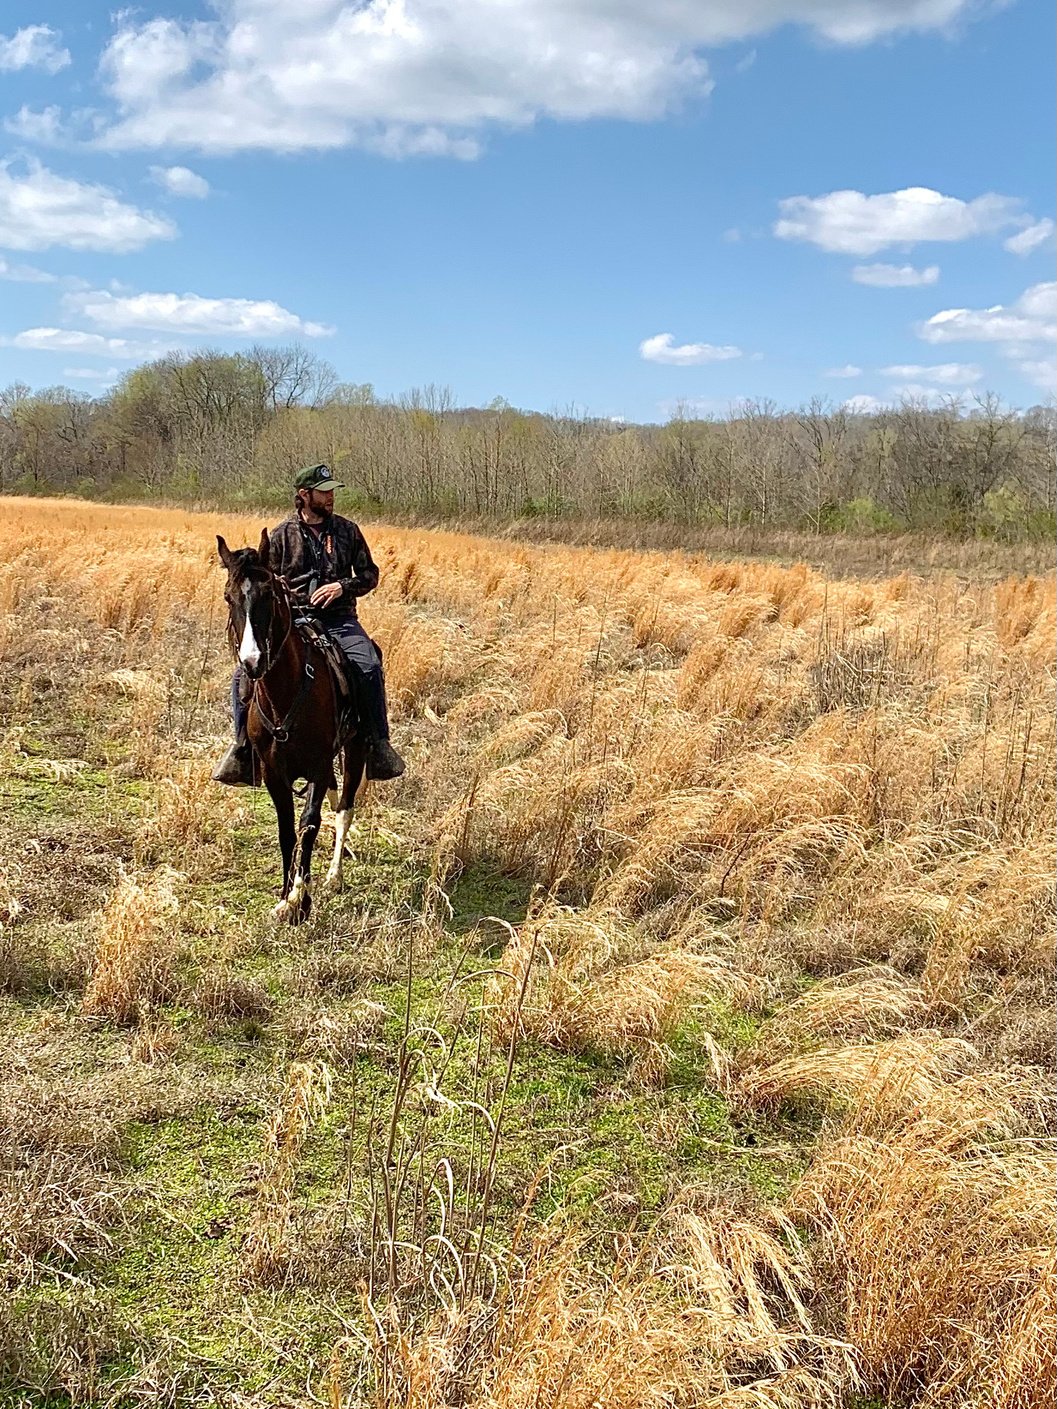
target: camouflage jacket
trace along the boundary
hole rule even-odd
[[[270,556],[272,568],[287,581],[294,603],[306,604],[314,591],[323,584],[340,581],[343,589],[341,597],[321,614],[324,620],[356,616],[356,599],[373,590],[378,584],[379,572],[361,531],[354,522],[335,514],[316,533],[293,514],[270,532]]]

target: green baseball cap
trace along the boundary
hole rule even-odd
[[[294,486],[296,490],[316,490],[324,492],[345,488],[344,485],[334,480],[330,468],[324,463],[303,467],[295,477]]]

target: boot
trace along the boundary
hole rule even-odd
[[[380,666],[368,672],[359,670],[349,673],[356,676],[354,684],[361,726],[367,746],[366,775],[369,781],[386,781],[402,776],[406,764],[390,743],[383,673]]]
[[[367,755],[366,774],[369,781],[383,781],[395,779],[405,772],[405,762],[392,746],[388,739],[371,740]]]
[[[212,774],[212,780],[222,784],[234,786],[255,786],[253,750],[247,739],[235,743],[230,747]]]

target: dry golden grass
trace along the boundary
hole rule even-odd
[[[107,1016],[119,1024],[134,1023],[149,1014],[151,1008],[174,992],[175,951],[172,931],[167,923],[177,908],[172,872],[167,869],[155,873],[143,886],[129,876],[122,876],[109,904],[98,918],[95,956],[83,1004],[85,1014]]]
[[[631,958],[637,941],[616,915],[548,907],[539,918],[511,935],[490,994],[494,1030],[501,1041],[508,1042],[513,1032],[571,1051],[586,1050],[631,1057],[635,1074],[647,1083],[663,1080],[668,1058],[667,1042],[694,1006],[709,998],[745,1000],[749,992],[746,979],[718,956],[681,947],[663,947],[644,957]],[[705,1031],[701,1039],[708,1045],[718,1086],[727,1086],[727,1058]]]
[[[255,1282],[280,1282],[286,1275],[293,1246],[294,1201],[299,1157],[310,1129],[324,1117],[329,1103],[331,1080],[328,1068],[321,1062],[293,1062],[290,1067],[266,1133],[255,1201],[243,1248],[242,1263],[244,1274]]]
[[[274,1008],[274,1001],[261,983],[253,979],[244,977],[236,971],[224,969],[209,969],[199,980],[190,999],[195,1009],[211,1020],[226,1021],[248,1019],[263,1022],[271,1018]]]
[[[675,1404],[727,1409],[835,1409],[857,1382],[852,1349],[815,1331],[800,1293],[808,1277],[804,1266],[780,1241],[781,1231],[752,1224],[718,1208],[705,1215],[679,1205],[664,1216],[648,1239],[627,1237],[608,1271],[590,1270],[575,1236],[554,1226],[541,1231],[520,1263],[513,1263],[490,1308],[476,1303],[438,1317],[419,1334],[405,1334],[377,1319],[375,1342],[366,1349],[350,1344],[338,1347],[331,1368],[329,1401],[333,1409],[351,1409],[348,1384],[374,1384],[368,1403],[389,1409],[435,1409],[457,1402],[471,1409],[662,1409]]]
[[[999,1409],[1041,1409],[1052,1404],[1057,1375],[1053,1189],[1057,1172],[1052,1149],[1032,1141],[1017,1142],[1000,1151],[979,1146],[979,1124],[945,1105],[939,1115],[945,1127],[941,1144],[933,1114],[927,1107],[924,1117],[885,1139],[839,1134],[824,1146],[793,1197],[793,1208],[822,1239],[823,1274],[843,1319],[847,1337],[858,1349],[870,1388],[898,1402],[910,1401],[935,1409],[968,1405]]]
[[[678,1405],[780,1409],[845,1405],[860,1373],[868,1393],[936,1409],[1042,1409],[1055,1395],[1052,1164],[1040,1137],[1051,1111],[1036,1063],[1052,1050],[1055,611],[1053,577],[834,579],[806,565],[711,561],[700,555],[537,545],[375,524],[367,529],[383,580],[361,611],[383,647],[398,739],[411,767],[385,798],[428,860],[427,921],[463,868],[489,866],[539,886],[547,897],[511,935],[487,999],[494,1034],[598,1054],[649,1083],[664,1080],[671,1038],[691,1016],[720,1094],[750,1114],[806,1103],[824,1112],[816,1158],[782,1211],[718,1209],[690,1192],[603,1270],[568,1228],[550,1228],[506,1267],[499,1293],[421,1328],[378,1319],[370,1357],[388,1367],[380,1403],[430,1409],[458,1401],[473,1409],[633,1409]],[[77,714],[158,790],[159,813],[140,850],[198,876],[226,844],[204,751],[167,756],[174,736],[220,745],[228,672],[214,535],[256,543],[262,519],[8,500],[0,517],[0,653],[10,673],[2,749],[15,758],[38,700],[64,683],[63,650],[77,659]],[[397,971],[407,934],[396,926],[347,964],[320,953],[304,961],[297,1004],[276,1023],[299,1054],[270,1125],[244,1257],[251,1277],[276,1283],[290,1274],[299,1153],[326,1104],[326,1062],[350,1063],[376,1035],[377,1012],[356,1003],[342,1017],[315,999]],[[163,886],[124,882],[103,914],[85,1008],[124,1023],[146,1017],[171,978]],[[331,1373],[331,1409],[362,1401],[363,1355],[346,1345]],[[239,1009],[239,990],[226,972],[200,988],[199,1007],[221,1016]],[[150,1018],[135,1039],[141,1062],[170,1055],[165,1023]],[[17,924],[18,879],[0,881],[0,921]],[[748,1039],[709,1024],[720,1007],[750,1021]],[[48,605],[59,595],[70,620],[57,624]],[[51,549],[45,575],[38,549],[45,528]],[[190,693],[204,714],[176,715]]]
[[[1016,1070],[981,1070],[978,1053],[967,1041],[935,1032],[921,1031],[896,1039],[832,1048],[823,1047],[763,1065],[747,1064],[736,1085],[739,1098],[751,1106],[772,1110],[787,1102],[812,1102],[843,1113],[844,1125],[866,1134],[900,1129],[909,1118],[929,1118],[940,1141],[948,1118],[963,1128],[973,1123],[982,1132],[1022,1135],[1046,1123],[1047,1102],[1039,1078]]]
[[[87,1109],[83,1098],[76,1101],[36,1081],[23,1077],[0,1084],[0,1270],[12,1286],[29,1277],[50,1260],[75,1260],[107,1247],[118,1203],[112,1171],[117,1154],[117,1126],[112,1112]]]
[[[849,971],[838,977],[818,983],[799,998],[785,1004],[761,1027],[748,1058],[755,1063],[766,1057],[777,1058],[836,1039],[844,1041],[873,1039],[907,1032],[921,1025],[929,1012],[922,990],[894,971],[881,966]]]
[[[155,783],[155,800],[139,843],[139,850],[145,861],[162,856],[192,881],[202,878],[201,871],[229,865],[232,857],[231,831],[242,810],[239,795],[228,790],[217,797],[218,790],[209,780],[213,760],[199,750],[195,757],[181,760],[151,757],[150,772],[157,774],[159,767],[165,770]]]
[[[22,1284],[59,1277],[72,1283],[115,1243],[132,1190],[119,1177],[123,1156],[125,1127],[131,1122],[151,1120],[186,1109],[204,1094],[171,1072],[124,1062],[57,1084],[40,1062],[41,1053],[54,1043],[67,1056],[77,1041],[76,1026],[56,1020],[53,1025],[9,1042],[5,1050],[6,1063],[0,1073],[0,1270],[9,1300]]]
[[[791,1196],[788,1213],[819,1238],[815,1254],[817,1275],[850,1343],[856,1347],[869,1389],[902,1404],[1030,1409],[1051,1404],[1057,1383],[1053,1192],[1057,1168],[1052,1143],[1032,1135],[1051,1123],[1052,1090],[1038,1072],[982,1070],[968,1043],[921,1034],[789,1057],[745,1075],[741,1095],[754,1102],[806,1095],[841,1101],[812,1165]]]
[[[370,534],[383,570],[382,589],[364,604],[364,617],[384,649],[396,713],[413,719],[410,772],[401,792],[432,828],[441,813],[446,866],[484,854],[550,884],[571,881],[624,910],[647,910],[672,898],[732,900],[744,924],[784,926],[808,909],[866,925],[893,950],[902,916],[912,910],[922,943],[939,942],[929,982],[938,1000],[960,1001],[965,930],[987,929],[987,948],[1004,967],[1034,962],[1039,941],[1038,887],[1053,868],[1053,582],[1030,578],[973,586],[952,578],[837,583],[806,567],[711,562],[683,555],[519,545],[452,534],[377,527]],[[255,540],[260,521],[179,512],[11,501],[0,529],[0,616],[44,593],[39,571],[26,571],[43,517],[54,539],[52,584],[97,626],[142,643],[143,660],[106,671],[99,691],[127,691],[142,705],[144,753],[151,749],[151,714],[165,710],[165,674],[144,668],[157,644],[181,622],[219,638],[222,624],[213,534],[221,530],[234,542]],[[202,691],[223,698],[224,660],[218,652],[203,666]],[[1018,905],[1012,928],[995,909]]]

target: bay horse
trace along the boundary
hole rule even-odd
[[[247,721],[247,732],[263,782],[273,802],[277,818],[283,877],[281,899],[272,912],[275,919],[297,925],[307,919],[311,910],[311,863],[325,795],[337,788],[333,762],[340,750],[343,763],[342,788],[336,803],[335,849],[325,883],[340,888],[345,839],[351,822],[354,799],[364,772],[366,748],[362,730],[340,739],[340,709],[330,667],[321,651],[304,640],[297,628],[287,585],[269,566],[269,535],[265,528],[257,548],[229,549],[223,537],[216,536],[220,560],[228,575],[224,593],[229,613],[229,641],[252,685]],[[294,785],[299,778],[306,781],[305,803],[295,831]]]

